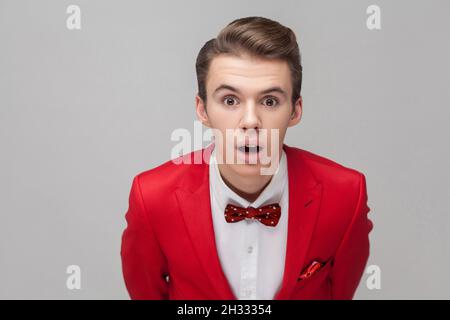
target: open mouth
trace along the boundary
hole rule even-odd
[[[262,149],[262,147],[258,146],[252,146],[244,145],[246,146],[241,146],[237,149],[240,151],[246,153],[257,153],[261,151]]]

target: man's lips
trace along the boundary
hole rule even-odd
[[[239,144],[235,146],[238,148],[241,147],[258,147],[262,148],[265,147],[260,144]]]
[[[246,138],[238,139],[237,148],[248,146],[254,147],[257,146],[261,148],[263,148],[263,147],[260,143],[260,142],[257,138],[253,138],[245,137]]]

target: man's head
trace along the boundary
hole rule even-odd
[[[227,149],[242,147],[246,141],[257,141],[260,146],[264,148],[268,156],[272,155],[271,147],[276,143],[278,155],[280,153],[287,128],[297,124],[300,120],[302,111],[301,85],[302,81],[302,69],[299,48],[292,30],[272,20],[261,17],[248,17],[233,21],[224,28],[215,39],[209,40],[200,51],[196,63],[198,83],[198,93],[196,97],[197,115],[204,125],[220,132],[226,140],[226,130],[234,130],[233,142],[229,141],[216,141],[219,156],[226,155]],[[233,165],[234,171],[241,175],[259,174],[261,163],[254,165]],[[271,130],[278,130],[278,141],[270,141]],[[234,150],[238,157],[253,156],[251,152],[242,154],[238,150]],[[268,140],[263,141],[260,132],[266,130]]]

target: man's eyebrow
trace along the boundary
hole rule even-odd
[[[285,96],[286,98],[287,94],[286,91],[282,89],[282,88],[278,86],[275,86],[264,90],[259,93],[261,94],[265,94],[273,92],[277,92]],[[213,95],[217,93],[218,91],[227,89],[228,90],[238,93],[240,93],[240,91],[232,86],[225,84],[221,84],[214,90]]]

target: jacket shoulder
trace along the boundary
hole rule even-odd
[[[304,164],[309,170],[316,180],[321,183],[324,189],[324,198],[325,202],[331,201],[336,206],[342,208],[351,208],[356,206],[361,196],[367,192],[366,187],[366,179],[364,174],[360,171],[337,162],[330,158],[316,154],[310,151],[298,148],[292,148],[292,153],[301,158]],[[343,213],[348,210],[342,210]]]
[[[329,234],[334,233],[338,235],[337,239],[342,238],[354,218],[359,214],[366,214],[368,211],[358,210],[360,208],[367,207],[367,199],[366,179],[364,174],[358,170],[339,163],[327,157],[321,156],[306,150],[299,149],[295,151],[304,160],[303,163],[307,166],[314,177],[322,184],[323,190],[321,206],[325,209],[321,211],[321,218],[324,223],[322,224],[324,232]]]
[[[201,159],[203,150],[196,150],[185,154],[176,158],[167,161],[155,167],[138,173],[135,177],[137,180],[144,196],[151,197],[158,197],[161,195],[167,195],[167,192],[172,192],[177,187],[178,187],[185,177],[188,172],[191,172],[205,163],[199,164],[198,159]]]
[[[344,184],[359,185],[362,178],[365,178],[364,174],[358,170],[342,164],[330,158],[314,153],[310,151],[298,148],[292,148],[294,153],[301,157],[305,164],[307,165],[311,172],[318,181],[328,184],[336,184],[342,186]]]

